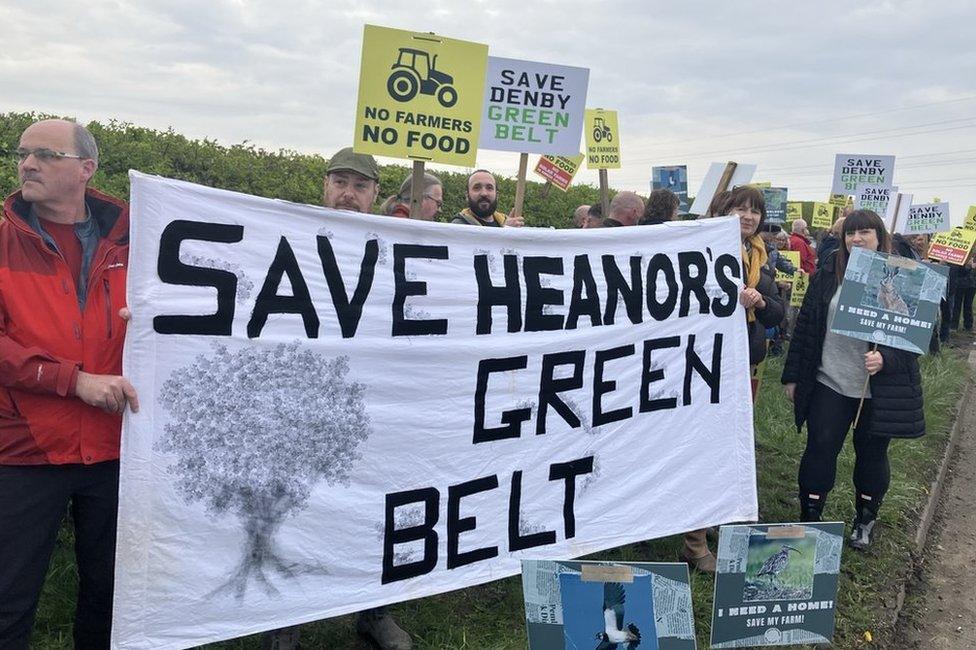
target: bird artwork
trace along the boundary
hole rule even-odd
[[[802,552],[791,546],[784,544],[779,551],[767,558],[757,573],[757,578],[764,576],[769,576],[771,584],[789,565],[789,555],[790,551],[802,554]]]
[[[604,583],[604,594],[603,611],[605,623],[605,630],[596,634],[596,639],[601,642],[597,645],[596,650],[633,650],[640,645],[641,635],[637,626],[630,622],[624,629],[625,594],[623,586],[619,583],[613,582]]]

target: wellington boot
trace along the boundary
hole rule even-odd
[[[819,494],[802,492],[799,494],[800,508],[800,521],[805,522],[820,522],[822,519],[822,514],[825,504],[826,498],[826,494]]]

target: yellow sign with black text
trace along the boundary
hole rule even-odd
[[[585,109],[584,129],[586,140],[586,160],[588,169],[616,169],[621,167],[619,128],[618,129],[617,111],[598,109]]]
[[[834,210],[834,206],[828,203],[815,202],[813,208],[813,215],[810,227],[817,228],[829,229],[833,224]]]
[[[976,205],[972,205],[974,206],[969,206],[966,219],[963,227],[972,230],[976,230]]]
[[[802,202],[788,202],[786,210],[786,222],[791,223],[796,220],[802,218]]]
[[[795,274],[790,300],[790,306],[795,307],[801,307],[805,296],[809,286],[809,275],[800,271]]]
[[[488,54],[488,45],[446,38],[437,35],[366,25],[364,31],[358,103],[353,147],[356,152],[474,167],[479,137]]]

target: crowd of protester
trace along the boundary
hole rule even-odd
[[[74,630],[76,648],[106,648],[109,644],[118,481],[119,437],[123,410],[138,410],[137,392],[121,374],[121,353],[128,314],[123,303],[128,240],[128,205],[88,187],[98,165],[97,144],[84,126],[61,120],[44,120],[25,129],[16,152],[21,189],[6,199],[0,233],[0,398],[28,395],[37,408],[8,417],[0,400],[0,422],[8,442],[0,445],[0,616],[0,648],[28,648],[36,606],[63,516],[70,503],[75,531],[80,584]],[[739,219],[743,286],[740,293],[754,378],[766,355],[786,354],[781,383],[794,406],[796,428],[807,427],[807,444],[799,465],[797,515],[801,521],[818,521],[836,478],[837,457],[853,425],[855,508],[850,544],[859,550],[872,546],[877,517],[891,478],[887,453],[891,440],[924,434],[921,382],[916,355],[832,334],[826,325],[837,309],[840,285],[852,248],[862,247],[917,259],[926,258],[927,236],[890,236],[881,218],[871,211],[847,209],[817,243],[804,219],[793,220],[789,233],[768,221],[763,193],[750,185],[717,193],[703,218],[736,215]],[[323,183],[323,205],[355,213],[372,212],[379,194],[379,167],[373,158],[346,147],[330,158]],[[608,215],[597,205],[580,205],[569,218],[577,229],[658,225],[681,218],[679,197],[667,189],[655,189],[646,201],[634,192],[618,192],[609,203]],[[466,207],[448,219],[454,224],[494,227],[522,227],[523,215],[499,211],[496,178],[488,170],[477,170],[467,177]],[[932,349],[948,340],[951,328],[972,329],[976,274],[972,261],[949,269],[949,287]],[[443,184],[428,172],[416,194],[410,174],[377,211],[393,217],[436,220],[444,203]],[[356,629],[383,649],[409,649],[413,642],[384,607],[360,613]],[[716,563],[704,529],[685,533],[681,558],[699,571],[714,572]],[[800,308],[790,307],[791,283],[776,279],[777,271],[788,277],[802,272],[811,278]],[[301,632],[294,627],[266,634],[266,648],[297,648]],[[38,312],[80,319],[71,333],[30,316]],[[783,253],[788,250],[800,254],[797,267]],[[52,419],[52,408],[70,415]],[[87,296],[89,286],[107,288]],[[31,434],[40,427],[45,437]]]

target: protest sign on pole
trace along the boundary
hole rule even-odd
[[[770,188],[772,187],[772,182],[766,181],[754,181],[747,184],[760,190]]]
[[[597,108],[585,110],[586,159],[588,169],[617,169],[621,167],[620,146],[620,140],[617,115],[616,111]]]
[[[965,228],[973,230],[976,230],[976,204],[968,208],[966,219],[963,226]]]
[[[673,192],[679,198],[679,204],[678,209],[679,213],[684,214],[688,212],[690,206],[688,200],[688,189],[687,166],[683,165],[677,166],[658,166],[652,167],[652,171],[651,190],[662,189],[667,189]]]
[[[589,69],[489,56],[488,61],[480,145],[484,149],[529,153],[573,156],[578,152],[583,125]]]
[[[832,225],[834,220],[834,207],[827,203],[815,202],[813,206],[813,214],[811,222],[809,226],[813,228],[829,229]]]
[[[690,214],[705,215],[712,200],[716,194],[750,182],[757,167],[755,164],[730,162],[726,163],[711,163],[693,203],[690,210]]]
[[[794,202],[787,202],[786,211],[786,223],[791,223],[796,220],[802,218],[802,202]]]
[[[787,188],[775,187],[761,188],[764,199],[766,211],[766,223],[781,226],[785,224],[786,220],[786,216],[788,192]]]
[[[623,620],[617,629],[630,633],[633,638],[632,647],[639,645],[662,650],[689,650],[695,647],[694,623],[689,571],[687,563],[615,562],[547,560],[522,560],[522,584],[525,603],[526,627],[530,650],[558,650],[593,647],[594,638],[607,630],[607,621],[604,613],[607,601],[615,603]]]
[[[844,195],[844,203],[841,207],[847,203],[847,195],[853,194],[859,184],[866,184],[884,186],[892,186],[895,156],[853,154],[836,154],[831,194]]]
[[[918,234],[925,234],[949,231],[951,227],[949,204],[944,202],[942,203],[918,204],[910,205],[907,218],[899,221],[897,225],[896,233],[911,235]]]
[[[711,631],[711,648],[734,648],[764,646],[829,644],[834,634],[836,603],[845,525],[841,522],[818,522],[814,523],[737,525],[720,527]]]
[[[829,204],[839,209],[845,208],[850,202],[850,196],[843,194],[831,194],[831,195],[828,201]]]
[[[599,169],[600,197],[603,217],[609,216],[609,187],[607,173],[607,169],[616,169],[621,167],[620,148],[620,137],[616,111],[595,108],[585,110],[586,157],[588,169]]]
[[[778,254],[783,257],[789,260],[797,271],[801,270],[800,251],[793,251],[789,250],[785,251],[780,250]],[[776,269],[775,280],[778,282],[786,282],[793,284],[795,278],[797,273],[790,274]]]
[[[851,252],[841,289],[838,307],[830,327],[832,332],[874,343],[922,354],[927,350],[939,311],[939,304],[945,294],[948,276],[945,266],[929,264],[856,246]]]
[[[487,59],[487,45],[451,39],[428,33],[417,33],[366,24],[364,31],[359,90],[353,146],[357,152],[456,165],[474,166],[480,130]]]
[[[894,194],[889,199],[886,212],[883,216],[883,220],[888,231],[892,233],[899,232],[898,228],[907,221],[912,203],[913,195],[899,192]]]
[[[558,189],[566,192],[571,184],[574,177],[582,163],[585,154],[580,153],[573,157],[542,155],[533,171]]]
[[[513,214],[521,216],[525,190],[528,153],[572,155],[577,152],[583,127],[585,102],[589,69],[496,57],[489,57],[480,143],[480,148],[507,151],[517,151],[520,155]]]
[[[882,217],[886,216],[888,204],[891,198],[897,194],[897,186],[882,186],[866,184],[859,184],[854,193],[854,208],[859,209],[871,210]]]
[[[797,307],[801,307],[805,296],[809,286],[809,275],[799,270],[793,277],[793,285],[790,300],[790,306]]]
[[[976,241],[976,230],[967,228],[955,228],[949,231],[937,233],[931,243],[928,253],[929,258],[941,260],[950,264],[963,265],[970,254]]]
[[[746,329],[741,304],[739,221],[731,217],[637,228],[623,239],[613,228],[588,232],[542,229],[475,229],[338,211],[235,193],[133,173],[128,305],[131,309],[123,366],[144,406],[123,421],[113,644],[127,650],[182,648],[436,594],[517,574],[522,559],[580,556],[619,545],[758,516]]]

